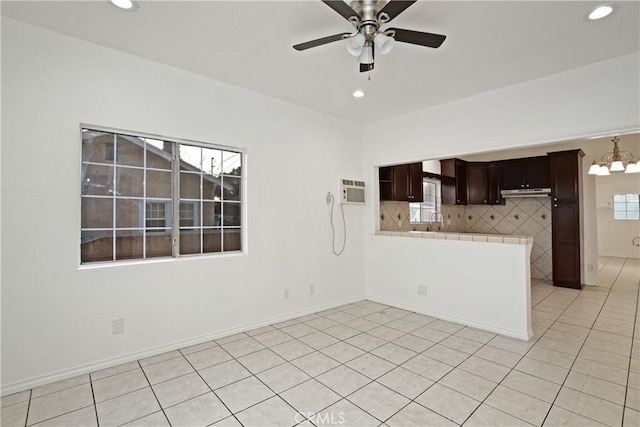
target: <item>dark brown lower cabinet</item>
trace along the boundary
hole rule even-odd
[[[553,280],[553,285],[581,289],[581,283],[579,209],[577,203],[571,202],[554,202],[552,208],[552,238],[553,242],[552,253],[552,258]]]

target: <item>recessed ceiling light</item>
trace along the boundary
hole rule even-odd
[[[607,16],[613,11],[613,7],[609,5],[602,5],[593,10],[587,17],[591,20],[596,20],[601,19]]]
[[[357,89],[359,90],[355,90],[352,94],[352,96],[356,98],[360,98],[364,97],[366,93],[364,91]]]
[[[119,8],[126,10],[133,10],[137,8],[137,4],[133,1],[131,0],[110,0],[111,3]]]

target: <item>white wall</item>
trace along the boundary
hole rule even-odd
[[[532,244],[509,244],[375,235],[370,238],[368,252],[370,264],[367,270],[367,298],[376,301],[525,340],[532,336],[530,320],[530,297],[529,260]],[[418,286],[427,286],[427,295],[417,294]]]
[[[505,150],[517,147],[540,145],[623,131],[640,129],[640,55],[636,53],[549,76],[383,121],[367,125],[363,128],[365,165],[370,180],[375,177],[375,166],[417,160],[462,156],[466,154]],[[373,244],[376,238],[373,234],[378,225],[379,213],[374,207],[367,217],[368,233],[365,240],[365,254],[366,284],[368,293],[374,278],[381,251],[389,252],[385,245]],[[591,233],[585,248],[585,270],[591,263],[595,271],[584,271],[585,284],[597,284],[597,247],[595,234]],[[585,229],[596,228],[595,212],[595,181],[586,177],[584,203],[591,208],[589,216],[585,215]],[[396,300],[409,304],[416,298],[415,290],[401,282],[393,285],[402,290],[395,295]],[[399,259],[412,258],[413,254],[407,244],[394,246]],[[439,267],[433,258],[425,257],[420,261],[425,272]],[[585,168],[596,157],[584,157]],[[467,254],[459,252],[458,259],[464,259]]]
[[[346,249],[342,257],[332,255],[328,207],[325,201],[327,191],[336,192],[339,177],[363,179],[360,127],[267,97],[152,62],[2,18],[2,357],[2,394],[190,342],[221,335],[275,319],[364,296],[362,220],[365,207],[345,206],[349,235]],[[248,254],[240,256],[223,256],[85,269],[79,268],[80,180],[80,122],[246,148]],[[126,329],[124,335],[111,335],[111,320],[124,317]],[[290,299],[283,300],[283,288],[290,288]],[[315,295],[309,295],[309,284],[315,284]]]
[[[636,53],[541,78],[397,117],[365,125],[362,135],[367,142],[365,146],[365,162],[366,166],[445,158],[569,140],[595,135],[607,135],[620,130],[638,130],[640,126],[640,54]]]

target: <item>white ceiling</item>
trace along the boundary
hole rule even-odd
[[[585,17],[599,2],[569,1],[418,1],[392,22],[389,26],[443,34],[448,37],[440,49],[397,43],[390,55],[376,57],[376,67],[368,82],[366,73],[359,73],[356,59],[348,54],[341,41],[298,53],[292,44],[351,30],[349,23],[320,1],[141,1],[138,10],[131,12],[119,10],[105,0],[94,1],[26,1],[18,2],[2,1],[2,15],[16,19],[262,93],[358,123],[364,123],[402,114],[640,50],[640,1],[615,1],[616,12],[603,20],[590,22]],[[358,87],[368,92],[365,98],[355,99],[350,95]]]

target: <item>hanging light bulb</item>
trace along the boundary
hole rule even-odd
[[[362,64],[372,64],[374,61],[373,51],[373,47],[372,43],[368,42],[366,42],[363,49],[361,54],[358,59],[358,62]]]
[[[348,53],[354,56],[360,56],[363,50],[363,47],[365,43],[365,38],[363,34],[359,33],[353,37],[347,39],[346,44],[346,49]]]
[[[374,38],[375,45],[380,49],[380,54],[384,55],[388,54],[392,49],[394,45],[395,41],[392,37],[390,37],[383,33],[378,32]]]
[[[625,173],[630,173],[628,174],[635,173],[640,173],[640,164],[639,164],[636,162],[630,161],[632,162],[629,162],[626,168]]]
[[[623,164],[622,161],[618,160],[612,162],[610,169],[611,172],[618,172],[626,170]]]

